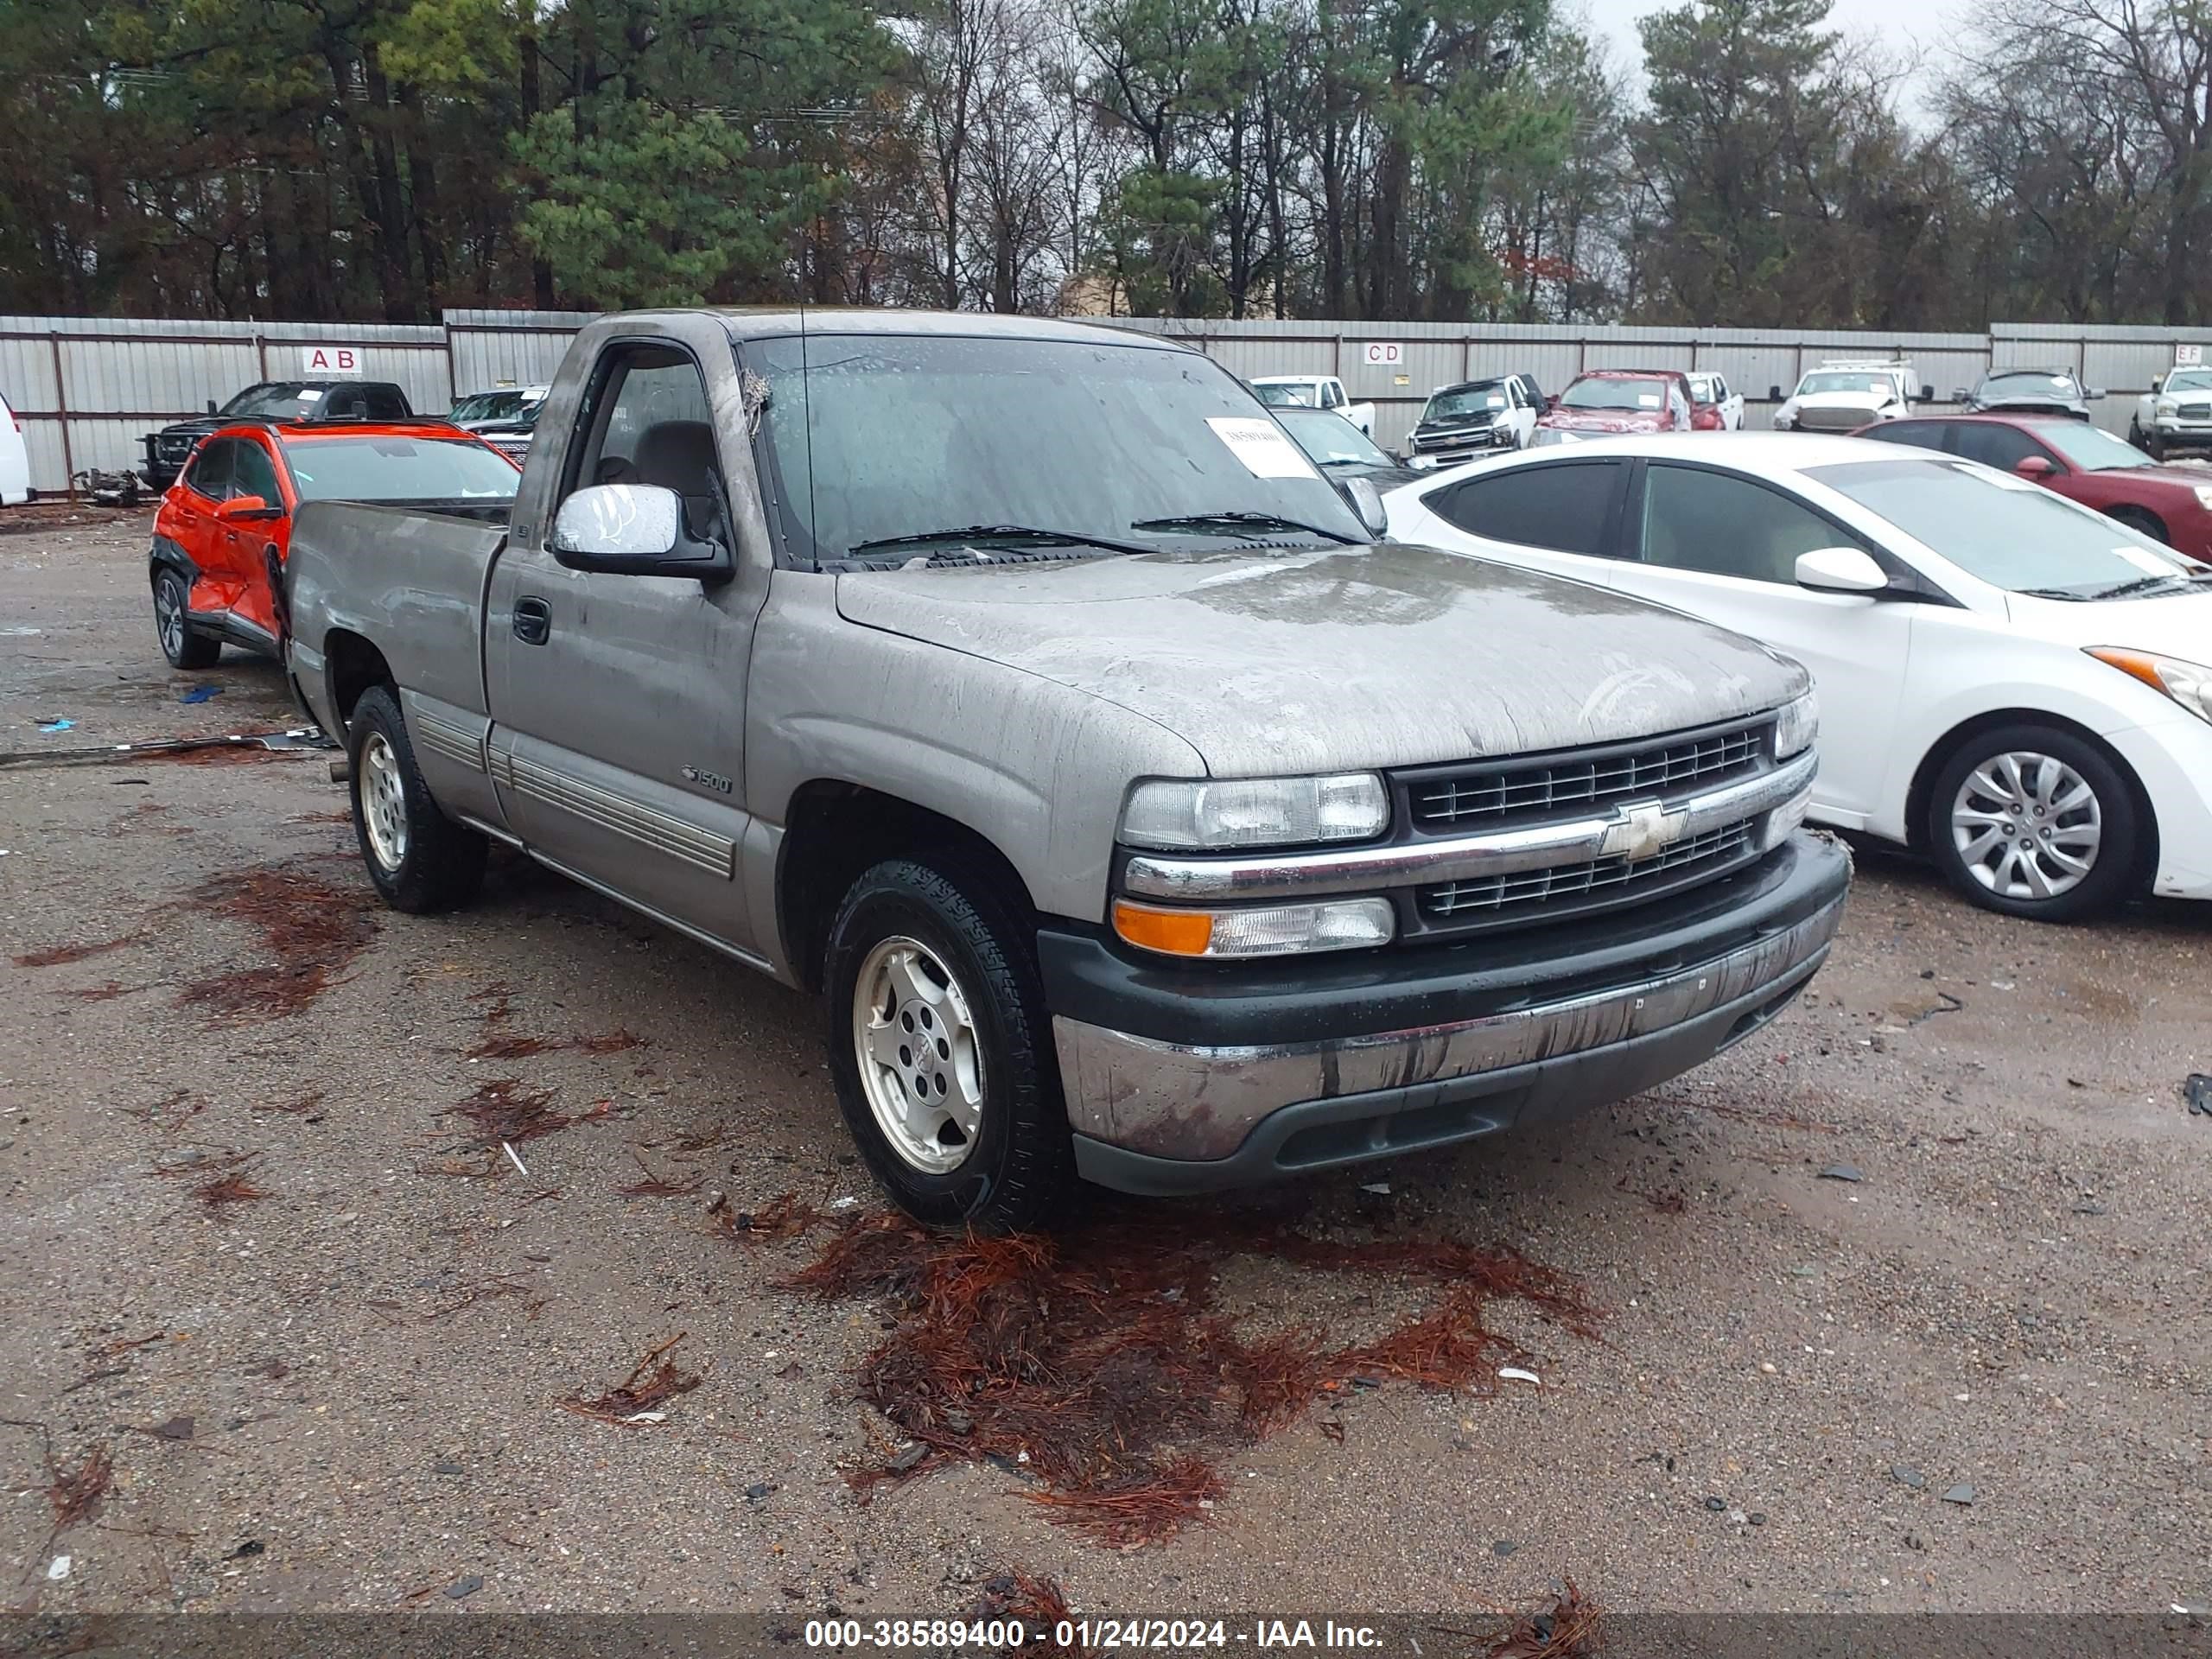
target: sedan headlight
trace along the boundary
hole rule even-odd
[[[1810,690],[1779,709],[1776,724],[1775,751],[1777,760],[1788,760],[1812,747],[1817,737],[1820,724],[1816,694]]]
[[[1381,833],[1389,824],[1389,796],[1379,776],[1369,772],[1323,776],[1265,779],[1145,781],[1133,787],[1122,816],[1119,839],[1128,846],[1163,850],[1214,850],[1363,840]]]
[[[1122,939],[1147,950],[1186,958],[1236,959],[1314,953],[1386,945],[1395,937],[1395,918],[1390,901],[1379,896],[1267,906],[1204,910],[1152,906],[1119,899],[1113,905],[1114,931]]]
[[[2088,648],[2088,654],[2145,683],[2203,720],[2212,722],[2212,668],[2155,653],[2107,647]]]

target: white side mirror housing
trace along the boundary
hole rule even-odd
[[[1889,579],[1878,563],[1861,549],[1844,545],[1814,550],[1800,555],[1796,562],[1795,576],[1798,585],[1812,591],[1862,595],[1882,592],[1889,587]]]

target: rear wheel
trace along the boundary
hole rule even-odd
[[[990,878],[957,866],[944,871],[916,861],[893,859],[867,870],[847,893],[831,927],[824,975],[832,1075],[841,1109],[863,1157],[883,1189],[909,1214],[928,1225],[1004,1231],[1038,1229],[1058,1219],[1077,1187],[1071,1147],[1028,925],[1001,901]]]
[[[1930,792],[1927,830],[1933,855],[1952,884],[1975,903],[2004,913],[2050,922],[2075,921],[2107,911],[2123,899],[2142,867],[2147,827],[2128,782],[2100,749],[2056,727],[2024,724],[1984,732],[1961,746],[1939,772]]]
[[[153,601],[158,640],[166,659],[172,666],[181,670],[200,670],[213,666],[220,657],[220,642],[198,631],[189,620],[189,584],[182,571],[166,565],[156,572],[153,585]]]
[[[349,727],[350,780],[353,819],[362,857],[382,898],[395,909],[411,913],[430,913],[458,908],[474,900],[481,885],[488,849],[484,836],[445,817],[419,772],[397,700],[389,686],[375,685],[361,694]]]

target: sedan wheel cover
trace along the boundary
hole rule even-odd
[[[383,733],[372,731],[367,735],[361,750],[360,810],[371,848],[379,865],[388,872],[397,872],[405,858],[409,839],[405,794],[396,752]]]
[[[931,948],[911,938],[892,937],[877,944],[861,963],[852,1000],[852,1038],[863,1093],[880,1130],[903,1163],[926,1175],[947,1175],[966,1161],[981,1134],[983,1102],[983,1068],[980,1042],[966,993],[949,968]]]
[[[1991,755],[1971,771],[1955,796],[1949,819],[1955,848],[1966,869],[1982,887],[1998,896],[2016,900],[2047,900],[2067,894],[2089,876],[2100,855],[2102,832],[2101,806],[2094,789],[2076,770],[2051,756],[2026,750]]]

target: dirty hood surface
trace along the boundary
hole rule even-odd
[[[1574,410],[1561,408],[1545,413],[1537,423],[1540,427],[1554,430],[1598,434],[1645,434],[1669,430],[1669,417],[1664,410]]]
[[[1379,767],[1538,751],[1651,735],[1778,706],[1808,683],[1803,670],[1746,639],[1607,590],[1427,548],[1390,543],[1363,548],[1118,556],[1067,562],[862,573],[838,577],[837,607],[846,620],[1022,670],[1122,705],[1181,735],[1220,776]]]

